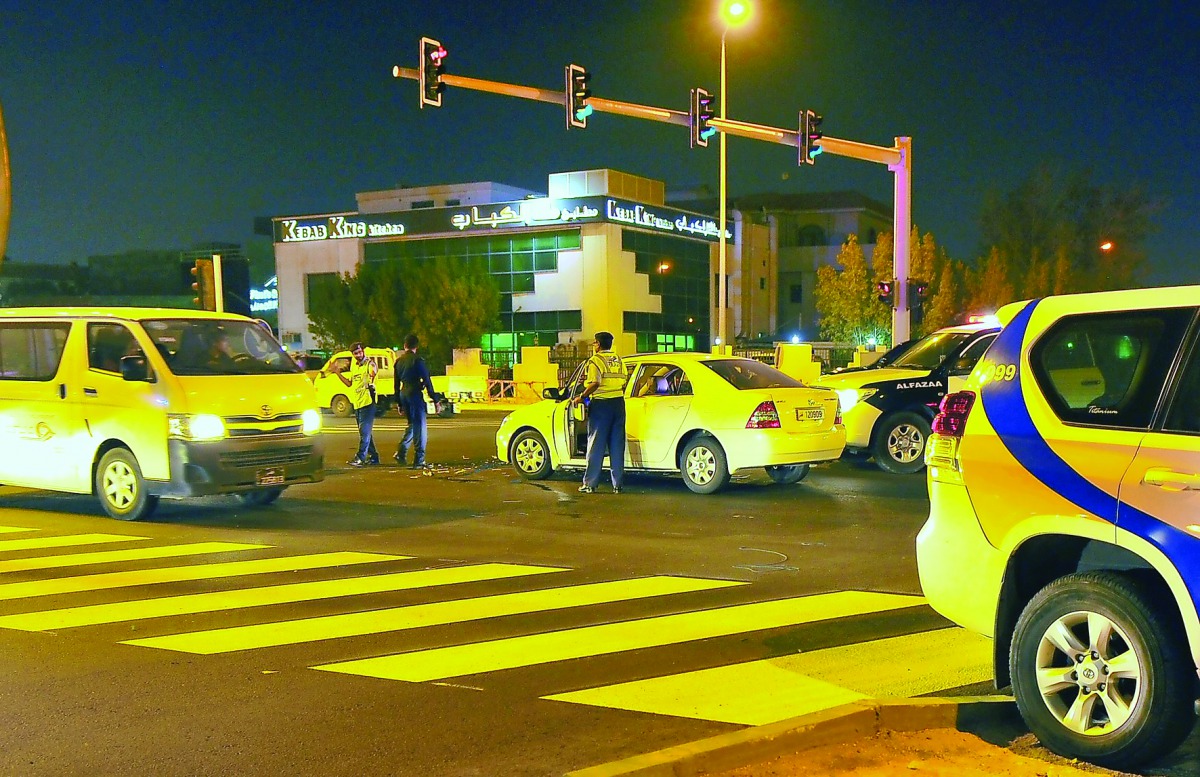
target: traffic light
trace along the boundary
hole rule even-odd
[[[190,271],[195,279],[191,286],[195,295],[192,302],[198,307],[205,310],[216,310],[216,296],[214,262],[212,258],[197,258]]]
[[[895,306],[894,282],[889,280],[887,281],[881,281],[877,283],[877,296],[880,301],[891,307]]]
[[[811,110],[800,111],[800,131],[798,136],[799,158],[799,164],[814,165],[814,157],[822,152],[822,148],[817,143],[823,136],[820,126],[824,118]]]
[[[907,299],[910,312],[910,320],[912,324],[919,324],[923,323],[923,301],[927,294],[928,290],[928,285],[925,281],[910,279],[907,281],[908,293]]]
[[[713,96],[707,91],[701,88],[693,88],[691,92],[690,114],[691,136],[691,147],[707,147],[709,138],[718,131],[709,125],[709,121],[714,117],[713,102]]]
[[[419,76],[421,85],[420,104],[421,109],[426,106],[441,107],[442,103],[442,96],[445,86],[441,79],[445,71],[444,61],[448,53],[439,41],[422,36],[420,43]]]
[[[593,112],[593,108],[588,101],[592,94],[587,85],[592,76],[583,66],[571,64],[565,68],[566,86],[567,128],[587,128],[587,117]]]

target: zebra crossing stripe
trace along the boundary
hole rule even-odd
[[[909,698],[990,680],[992,676],[992,641],[957,627],[785,656],[547,696],[542,698],[586,705],[745,725],[762,725],[828,709],[866,698]],[[872,671],[875,657],[883,657],[890,671]]]
[[[146,619],[324,599],[541,574],[566,570],[555,568],[494,563],[384,574],[353,578],[181,595],[133,601],[92,605],[0,616],[0,627],[26,631],[45,631]]]
[[[351,552],[336,552],[284,557],[98,574],[0,584],[0,600],[4,600],[112,589],[160,583],[205,580],[244,575],[299,571],[404,559],[411,557]]]
[[[0,526],[0,534],[30,532],[36,529],[25,527]]]
[[[53,548],[80,545],[99,544],[150,539],[147,537],[93,533],[87,534],[56,536],[48,536],[18,539],[0,540],[0,552]]]
[[[121,643],[201,654],[221,653],[380,633],[552,610],[744,585],[740,582],[664,576],[596,583],[370,611],[133,640]]]
[[[202,542],[177,545],[168,545],[143,548],[54,555],[0,561],[0,573],[44,569],[53,569],[96,564],[168,558],[271,548],[269,545],[223,542]]]
[[[924,605],[924,598],[916,596],[846,591],[712,609],[477,643],[319,665],[313,669],[411,682],[422,682],[680,643],[851,616]]]

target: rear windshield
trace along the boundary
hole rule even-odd
[[[145,330],[173,373],[183,376],[208,375],[234,375],[302,372],[301,367],[286,353],[268,330],[261,324],[251,321],[199,319],[155,319],[142,321]]]
[[[926,370],[933,370],[942,364],[948,356],[960,347],[969,339],[973,337],[975,333],[963,333],[933,333],[920,340],[893,362],[891,366],[898,368],[904,368]]]
[[[802,383],[768,365],[749,359],[721,359],[701,362],[703,365],[714,372],[738,390],[802,387]]]

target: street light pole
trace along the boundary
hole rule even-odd
[[[721,131],[719,146],[719,259],[718,286],[718,325],[715,345],[722,345],[726,344],[727,272],[726,208],[727,202],[727,134]],[[729,28],[727,23],[721,37],[720,60],[720,118],[724,120],[727,116],[726,62],[726,37]]]

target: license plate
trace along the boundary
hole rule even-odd
[[[824,408],[796,408],[796,419],[799,421],[822,421],[824,417]]]
[[[283,468],[271,468],[256,471],[256,485],[265,486],[283,484],[285,479]]]

